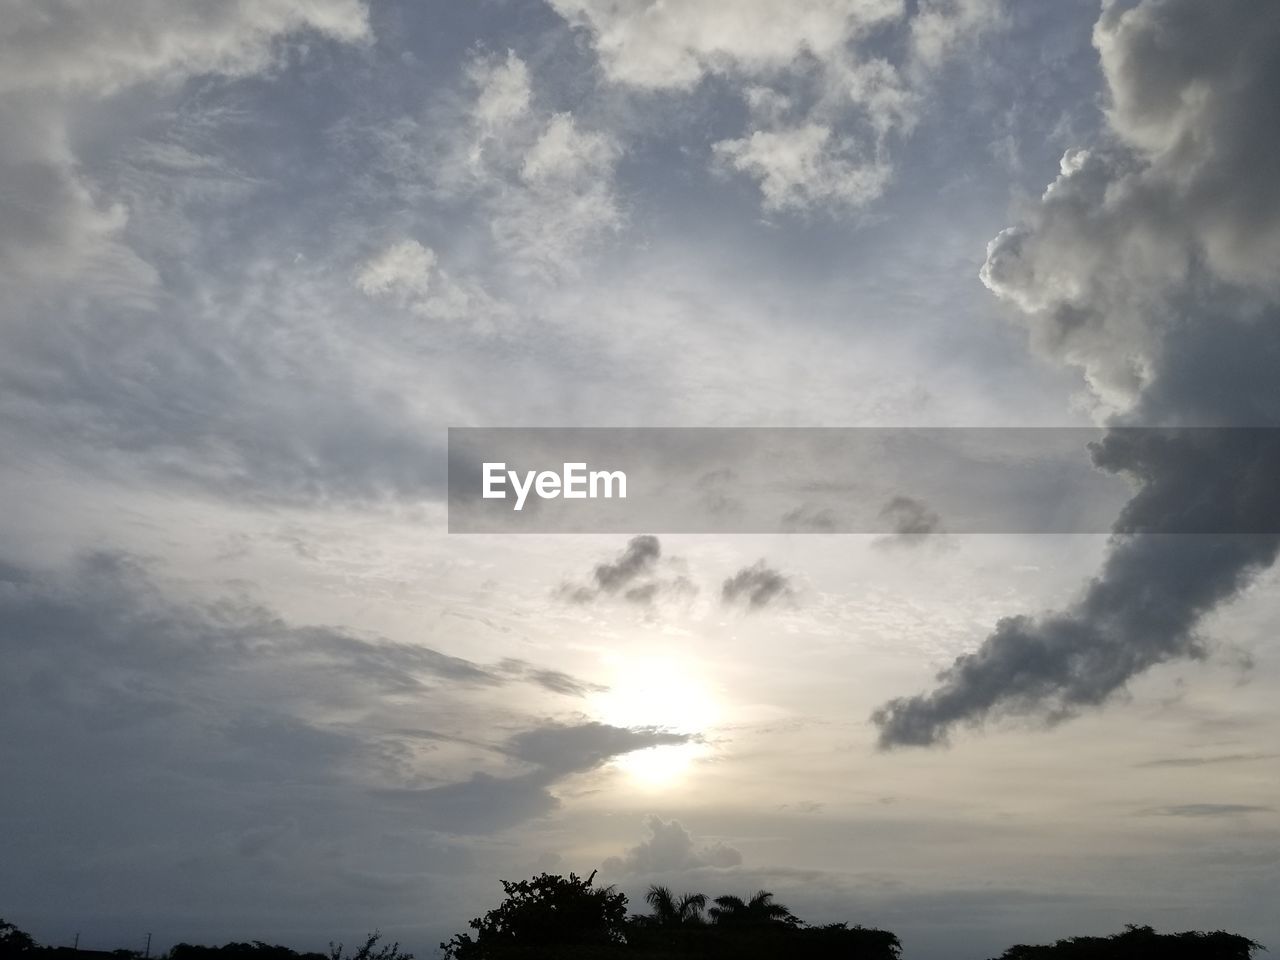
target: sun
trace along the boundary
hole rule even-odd
[[[603,722],[622,727],[655,727],[674,733],[697,735],[706,733],[719,717],[720,709],[713,691],[697,674],[696,666],[684,658],[672,656],[619,656],[612,663],[613,677],[608,690],[597,695],[592,706]],[[638,785],[654,788],[668,787],[683,777],[697,759],[710,753],[708,746],[701,741],[682,744],[653,747],[623,755],[614,761],[615,766],[629,774]]]

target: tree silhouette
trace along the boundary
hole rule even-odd
[[[230,942],[220,947],[212,946],[194,945],[183,942],[172,947],[168,954],[168,960],[327,960],[321,953],[299,953],[285,946],[273,945],[260,941],[252,942]]]
[[[1150,926],[1129,925],[1124,932],[1107,937],[1075,937],[1058,941],[1051,945],[1016,945],[1007,949],[998,960],[1251,960],[1254,951],[1263,949],[1261,945],[1245,937],[1220,931],[1208,933],[1191,931],[1174,934],[1159,934]]]
[[[717,925],[734,926],[764,926],[774,924],[797,926],[800,922],[786,906],[773,901],[773,893],[761,889],[748,901],[743,901],[739,896],[727,895],[715,898],[715,906],[708,908],[708,914]]]
[[[702,924],[704,920],[702,915],[707,903],[707,897],[700,893],[685,893],[677,900],[668,886],[652,885],[646,894],[645,899],[653,911],[648,920],[660,926],[682,926]]]
[[[18,928],[13,924],[0,918],[0,958],[15,957],[37,949],[37,945],[31,936]]]
[[[458,934],[440,945],[447,960],[558,960],[562,958],[612,956],[625,942],[627,897],[610,887],[594,888],[595,871],[584,880],[571,873],[568,878],[544,873],[528,881],[501,881],[506,897],[501,905],[469,923],[476,935]]]
[[[381,936],[380,932],[375,931],[367,937],[366,941],[355,953],[344,956],[344,947],[342,943],[335,944],[331,941],[329,945],[329,960],[413,960],[413,954],[400,952],[398,942],[378,946]]]

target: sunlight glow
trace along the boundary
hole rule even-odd
[[[624,727],[654,727],[675,733],[705,735],[719,717],[720,709],[712,690],[696,676],[696,667],[684,658],[659,656],[639,658],[627,656],[616,659],[609,690],[597,696],[593,706],[603,722]],[[629,774],[638,785],[654,788],[667,788],[682,777],[696,760],[710,753],[706,743],[696,742],[640,750],[617,758],[613,765]]]

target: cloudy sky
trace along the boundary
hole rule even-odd
[[[910,960],[986,958],[1013,942],[1117,931],[1126,922],[1232,930],[1277,946],[1280,873],[1280,580],[1276,536],[952,535],[924,503],[902,498],[902,536],[824,536],[820,505],[797,503],[798,532],[764,536],[447,535],[444,493],[447,426],[1272,426],[1280,421],[1280,164],[1280,7],[1256,0],[1005,3],[1000,0],[475,0],[2,0],[0,36],[0,914],[44,941],[100,948],[261,939],[310,948],[380,927],[422,957],[499,897],[498,878],[593,869],[634,896],[653,881],[713,895],[768,888],[806,920],[859,922],[899,932]],[[1274,512],[1274,448],[1215,488],[1204,457],[1116,435],[1094,458],[1137,481],[1118,528],[1159,530],[1189,494],[1204,523]]]

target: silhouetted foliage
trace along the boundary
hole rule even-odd
[[[460,934],[441,944],[445,957],[451,960],[553,960],[612,956],[625,942],[627,897],[610,887],[594,888],[594,872],[584,880],[571,873],[568,878],[544,873],[528,881],[501,881],[506,898],[498,907],[469,923],[476,935]]]
[[[1124,932],[1108,937],[1075,937],[1058,941],[1051,945],[1016,945],[1006,950],[998,960],[1250,960],[1255,950],[1263,949],[1261,945],[1244,937],[1220,931],[1208,933],[1191,931],[1174,934],[1158,934],[1152,927],[1129,925]]]
[[[323,955],[315,952],[299,953],[287,947],[268,944],[261,941],[251,942],[231,942],[219,947],[213,946],[195,945],[183,942],[172,947],[168,954],[168,960],[327,960]]]
[[[668,887],[654,885],[645,896],[652,913],[626,917],[626,895],[592,887],[593,874],[585,880],[543,874],[528,882],[502,882],[508,898],[494,910],[470,923],[476,935],[460,934],[441,945],[448,960],[583,960],[680,958],[714,960],[770,960],[795,957],[804,960],[899,960],[901,946],[893,933],[842,924],[807,927],[767,891],[761,891],[747,901],[735,896],[721,896],[707,909],[707,897],[694,892],[675,896]]]
[[[634,918],[639,922],[649,922],[663,927],[696,925],[704,923],[703,912],[706,907],[707,899],[703,894],[684,893],[677,899],[668,887],[652,884],[645,898],[653,912],[647,917],[643,916]]]
[[[721,926],[759,927],[777,924],[792,926],[798,926],[800,922],[784,905],[773,902],[773,893],[761,889],[747,902],[736,896],[730,895],[717,897],[708,912],[714,923]]]
[[[331,941],[329,945],[329,960],[413,960],[413,953],[402,953],[399,949],[399,943],[378,945],[382,935],[376,931],[368,936],[364,944],[353,954],[345,955],[342,942],[336,945]]]
[[[16,957],[37,949],[37,945],[31,936],[5,920],[0,919],[0,958]]]

